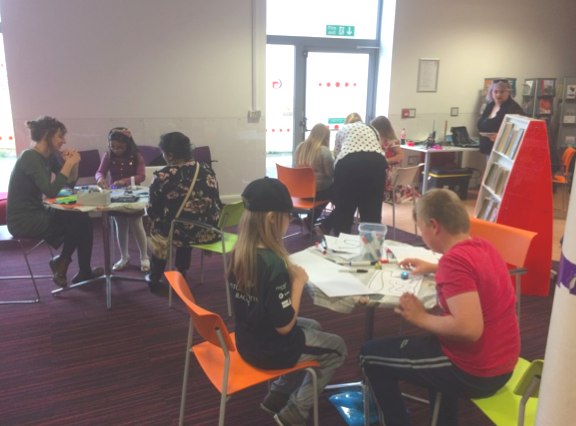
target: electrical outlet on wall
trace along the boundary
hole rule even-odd
[[[452,107],[451,110],[450,115],[454,117],[459,115],[459,108],[457,107]]]

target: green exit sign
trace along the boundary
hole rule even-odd
[[[355,26],[337,25],[327,25],[326,28],[326,35],[329,36],[352,37],[354,36],[355,32]]]
[[[345,122],[345,118],[329,118],[328,120],[328,124],[344,124]]]

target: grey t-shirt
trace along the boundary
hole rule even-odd
[[[33,149],[28,149],[22,152],[15,164],[9,182],[7,208],[7,223],[9,232],[13,235],[24,237],[38,237],[44,235],[49,227],[51,216],[51,209],[43,205],[43,195],[49,198],[55,198],[68,180],[66,176],[60,173],[62,167],[53,153],[48,158]],[[57,176],[52,182],[52,173]]]
[[[314,171],[316,179],[316,190],[318,191],[326,189],[331,185],[333,181],[334,169],[334,160],[330,151],[326,146],[321,146],[319,151],[315,158],[314,163],[312,167]]]

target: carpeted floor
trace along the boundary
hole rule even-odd
[[[50,292],[55,287],[49,279],[38,280],[42,302],[34,305],[0,305],[0,425],[55,426],[131,425],[154,426],[177,425],[188,322],[189,317],[181,301],[176,298],[172,310],[167,307],[167,287],[152,295],[144,283],[118,282],[113,284],[112,309],[106,309],[104,284],[96,284],[65,293],[55,299]],[[365,309],[359,308],[347,316],[313,305],[310,297],[304,296],[300,316],[316,318],[326,330],[343,336],[348,346],[350,357],[332,380],[339,383],[359,380],[360,374],[356,358],[363,339]],[[522,296],[522,356],[530,360],[543,357],[553,294],[553,286],[549,297]],[[222,315],[230,329],[234,329],[234,318],[227,318],[221,257],[215,256],[206,260],[204,285],[199,283],[199,253],[193,253],[193,266],[188,278],[194,295],[199,304]],[[203,374],[196,363],[192,360],[185,425],[213,425],[217,423],[220,396]],[[227,406],[227,424],[238,426],[275,424],[258,406],[267,389],[265,383],[231,398]],[[397,335],[399,322],[393,311],[377,310],[373,336],[380,337]],[[23,281],[0,281],[0,300],[33,296],[31,282]],[[18,250],[1,251],[2,275],[23,275],[25,265]],[[492,425],[469,401],[462,401],[460,409],[461,424],[469,426]],[[322,396],[320,406],[321,425],[342,426],[346,424],[326,398]],[[48,274],[49,252],[42,246],[30,256],[35,274]],[[429,424],[427,407],[409,403],[413,424],[417,426]],[[94,265],[103,264],[101,225],[95,221]],[[298,235],[285,240],[290,253],[302,250],[311,243],[307,235]],[[399,240],[412,243],[416,240],[413,235],[398,230]],[[131,240],[131,258],[138,259],[136,244]],[[133,266],[126,273],[139,276],[138,266]],[[411,334],[419,332],[409,325],[405,330]],[[423,391],[406,388],[413,393],[424,396]],[[72,267],[69,276],[76,271]]]

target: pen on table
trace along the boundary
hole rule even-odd
[[[350,266],[372,266],[376,264],[378,262],[374,261],[351,261],[347,263]]]
[[[343,272],[358,273],[366,273],[370,272],[366,269],[342,269],[344,270],[339,270],[339,272]]]
[[[315,244],[315,248],[323,254],[326,254],[327,252],[325,248],[321,247],[320,243],[316,242]]]

